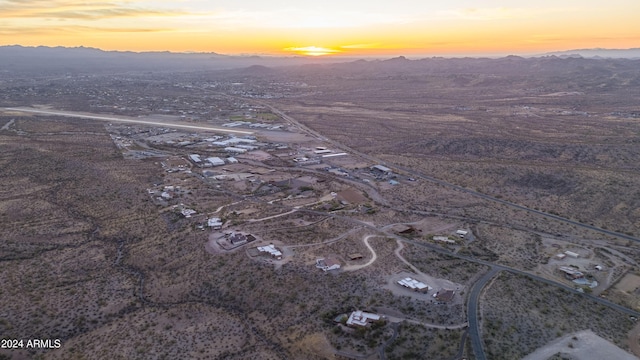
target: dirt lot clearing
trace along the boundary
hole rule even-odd
[[[632,293],[640,287],[640,276],[633,274],[628,274],[618,282],[615,286],[615,288],[621,291],[628,293]]]
[[[615,359],[620,360],[638,360],[638,358],[628,353],[616,346],[612,343],[598,336],[590,330],[586,330],[575,333],[566,335],[553,341],[544,347],[537,350],[523,358],[523,360],[547,360],[556,354],[560,354],[571,359],[590,360]]]

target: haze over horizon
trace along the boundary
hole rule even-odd
[[[0,26],[0,45],[91,47],[106,50],[133,51],[212,52],[223,54],[369,56],[471,56],[530,55],[553,51],[583,48],[637,48],[640,38],[640,25],[635,16],[640,12],[640,3],[632,0],[613,0],[605,3],[593,0],[559,3],[546,0],[535,2],[489,0],[481,4],[468,0],[457,0],[426,3],[410,0],[397,4],[379,0],[344,2],[329,0],[320,5],[302,4],[279,0],[267,3],[249,0],[213,4],[203,0],[164,1],[158,0],[136,0],[81,3],[74,0],[0,0],[4,21]]]

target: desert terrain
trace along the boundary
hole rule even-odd
[[[640,94],[639,61],[550,57],[541,58],[382,60],[280,67],[255,66],[236,70],[70,73],[64,76],[18,72],[0,80],[0,282],[0,333],[4,343],[0,359],[175,359],[336,359],[461,359],[578,358],[589,342],[600,342],[605,355],[639,356],[640,263],[640,111],[634,101]],[[26,346],[29,339],[52,340],[41,346]]]

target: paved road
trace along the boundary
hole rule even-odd
[[[503,265],[499,265],[488,261],[477,259],[472,257],[451,252],[434,244],[409,239],[390,232],[388,232],[366,222],[346,216],[307,209],[300,209],[299,211],[307,212],[319,215],[329,216],[358,224],[365,228],[384,234],[388,237],[408,243],[417,246],[430,249],[435,252],[467,261],[479,264],[485,265],[491,268],[495,268],[501,271],[506,271],[531,278],[531,279],[564,289],[572,293],[587,297],[599,303],[632,316],[640,317],[640,312],[636,311],[614,303],[606,299],[588,294],[579,292],[574,288],[563,283],[552,280],[514,268]]]
[[[541,216],[559,221],[605,234],[636,242],[640,242],[640,238],[629,235],[608,230],[576,221],[552,214],[529,208],[525,206],[500,199],[457,185],[441,180],[425,175],[417,171],[403,167],[394,165],[385,165],[388,167],[394,167],[407,173],[411,174],[416,177],[444,186],[458,190],[483,199],[498,203],[514,208],[536,214]]]
[[[326,138],[314,130],[302,124],[295,119],[269,104],[260,102],[263,105],[267,107],[273,112],[279,115],[285,120],[297,126],[305,132],[314,137],[330,143],[334,146],[343,150],[357,155],[374,163],[380,163],[390,168],[400,170],[413,176],[431,182],[450,188],[487,200],[552,219],[605,234],[640,243],[640,238],[629,235],[608,230],[576,221],[552,214],[529,208],[525,206],[500,199],[457,185],[438,179],[428,176],[418,171],[386,162],[381,161],[374,157],[360,152],[350,148],[336,141]]]
[[[339,217],[349,221],[355,222],[367,228],[384,233],[388,236],[418,246],[425,247],[437,252],[468,261],[490,266],[492,270],[483,276],[473,287],[468,301],[469,321],[469,333],[476,358],[481,360],[486,358],[482,349],[482,341],[479,334],[479,324],[477,316],[479,294],[485,284],[500,271],[507,271],[532,278],[532,279],[576,293],[576,290],[564,284],[516,269],[452,253],[448,251],[431,244],[418,242],[390,233],[381,230],[370,224],[355,219],[334,214],[328,214],[334,217]],[[371,156],[361,153],[332,140],[328,139],[272,106],[266,103],[260,102],[285,119],[314,137],[327,141],[337,147],[375,163],[382,163],[386,166],[400,170],[419,178],[428,181],[464,192],[480,198],[502,204],[507,206],[609,235],[633,241],[640,242],[639,238],[607,230],[530,208],[503,200],[428,176],[417,171],[392,164],[385,163]],[[57,111],[51,111],[23,108],[4,108],[8,110],[17,111],[109,121],[116,121],[168,127],[177,127],[198,130],[206,130],[233,133],[252,134],[252,132],[212,127],[176,124],[103,116],[88,115],[77,113]],[[596,302],[622,312],[633,316],[640,317],[640,313],[598,297],[587,294],[581,294]],[[301,210],[303,211],[316,212],[309,210]]]
[[[433,251],[467,261],[485,265],[492,269],[475,283],[471,292],[476,292],[475,297],[470,296],[467,304],[468,310],[469,334],[474,352],[477,359],[486,359],[482,345],[482,340],[480,336],[478,328],[479,324],[478,317],[478,305],[480,291],[488,281],[500,271],[507,271],[519,275],[528,277],[532,279],[570,292],[590,299],[595,302],[626,314],[640,318],[640,312],[633,310],[599,297],[579,292],[571,286],[517,269],[502,265],[498,265],[487,261],[477,259],[467,256],[454,253],[429,243],[420,242],[405,238],[395,234],[386,232],[368,223],[355,219],[335,214],[328,214],[328,215],[357,223],[366,228],[383,233],[389,237],[417,246],[427,248]],[[312,210],[304,210],[307,211],[316,212]]]
[[[486,356],[483,347],[483,342],[480,333],[480,325],[478,316],[479,306],[479,298],[481,293],[487,282],[488,282],[498,273],[502,271],[500,268],[494,267],[477,281],[470,290],[467,306],[469,329],[469,335],[471,342],[471,346],[473,350],[476,360],[486,360]]]
[[[248,135],[254,134],[250,131],[236,130],[211,126],[188,125],[177,122],[159,122],[144,120],[140,120],[132,118],[122,117],[87,114],[76,112],[49,110],[44,110],[29,108],[4,108],[4,110],[25,112],[46,115],[50,115],[97,120],[113,122],[121,122],[166,127],[181,128],[193,130],[201,130],[219,132]]]
[[[359,156],[375,163],[381,163],[388,167],[397,169],[427,181],[447,187],[490,201],[555,220],[608,235],[640,243],[640,238],[604,229],[534,209],[487,195],[470,189],[428,176],[415,170],[383,162],[374,157],[357,151],[335,141],[326,138],[319,133],[302,124],[278,109],[268,104],[260,102],[287,121],[295,125],[312,136],[330,143],[336,147]],[[474,286],[468,301],[469,317],[469,334],[476,359],[482,360],[486,358],[482,344],[482,340],[479,333],[479,323],[477,315],[479,295],[482,289],[488,281],[500,271],[508,271],[520,275],[529,277],[533,279],[553,286],[562,288],[573,293],[580,294],[577,290],[564,284],[516,269],[452,253],[430,244],[420,243],[383,231],[391,237],[419,246],[425,247],[441,253],[468,261],[482,264],[491,267],[491,271],[484,275]],[[605,299],[588,294],[581,294],[596,302],[632,316],[640,317],[640,313],[609,301]],[[382,232],[382,230],[358,221],[362,225]]]

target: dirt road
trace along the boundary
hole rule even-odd
[[[367,263],[358,265],[351,265],[341,268],[345,271],[355,271],[366,267],[369,266],[375,262],[377,258],[377,254],[376,253],[369,243],[369,239],[373,237],[382,237],[379,235],[368,235],[364,237],[363,241],[365,245],[369,250],[372,254],[372,257]]]

